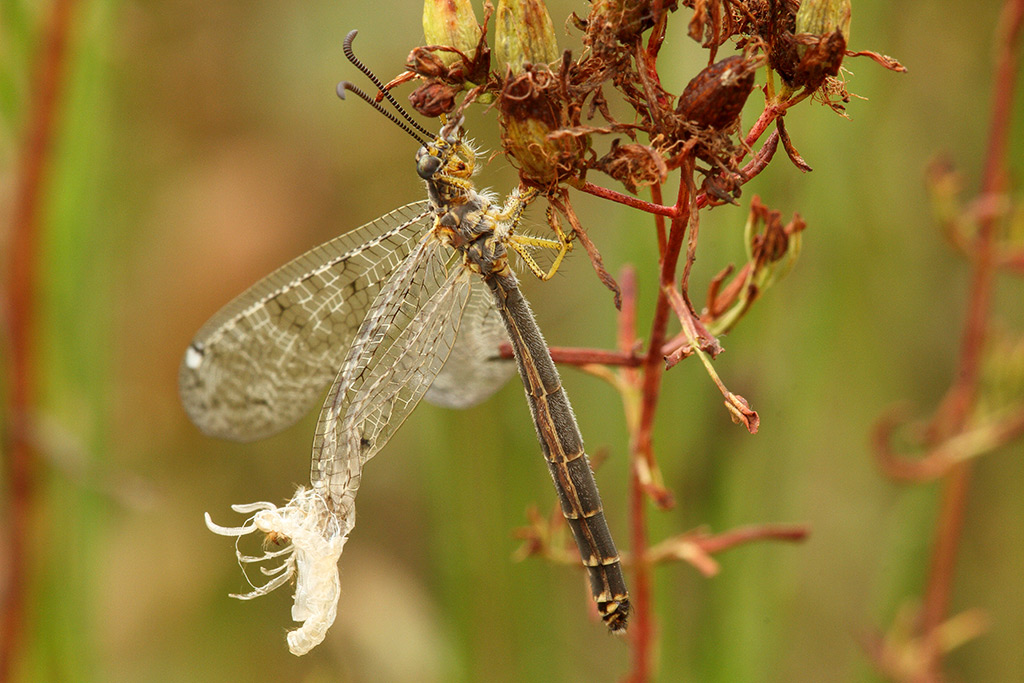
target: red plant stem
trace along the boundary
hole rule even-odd
[[[957,378],[938,417],[937,426],[947,434],[961,430],[969,417],[976,395],[983,350],[988,334],[988,321],[991,309],[995,267],[995,217],[989,216],[980,221],[975,241],[971,288]],[[937,629],[945,619],[949,606],[972,469],[972,463],[964,462],[953,467],[944,482],[938,522],[922,609],[922,631],[928,638],[927,677],[938,679],[941,654],[937,640]],[[998,30],[1002,39],[996,61],[993,89],[992,117],[980,196],[987,197],[1003,191],[1007,176],[1007,152],[1018,65],[1017,46],[1024,23],[1024,0],[1008,0],[1004,6]]]
[[[677,265],[689,215],[689,187],[688,174],[692,173],[693,159],[683,164],[677,200],[664,253],[660,259],[660,275],[659,288],[647,351],[643,368],[643,400],[638,439],[635,452],[642,455],[652,466],[651,434],[660,387],[663,364],[662,348],[665,342],[666,332],[671,307],[665,290],[674,286]]]
[[[651,678],[651,662],[654,642],[653,633],[654,629],[651,594],[652,572],[647,550],[648,545],[645,510],[646,498],[646,490],[635,463],[631,469],[629,499],[629,509],[631,552],[634,558],[631,593],[632,621],[628,634],[631,640],[632,660],[632,670],[628,680],[632,683],[644,683]],[[634,449],[630,459],[633,463],[643,455]]]
[[[565,347],[550,349],[554,362],[562,364],[580,366],[597,364],[612,366],[639,367],[644,360],[634,351],[612,351],[601,349],[596,349]]]
[[[779,104],[767,103],[765,108],[745,138],[745,143],[747,147],[752,146],[775,120],[784,115],[786,111],[793,104],[790,102],[786,102]],[[746,155],[744,150],[736,161],[740,161]]]
[[[1007,269],[1020,275],[1024,275],[1024,252],[1020,251],[1016,251],[1010,253],[1002,254],[1000,258],[1000,267]]]
[[[635,329],[636,311],[636,278],[635,271],[632,267],[627,265],[621,270],[619,278],[622,296],[622,305],[620,309],[617,330],[617,344],[620,356],[632,358],[636,358],[636,362],[622,363],[628,367],[639,366],[642,362],[641,358],[635,355],[634,350],[636,343]]]
[[[659,257],[663,257],[667,246],[667,238],[665,222],[665,216],[656,214],[654,218],[655,222]],[[655,203],[660,205],[662,202],[662,188],[660,182],[651,186],[651,191],[652,199]]]
[[[631,441],[630,516],[631,551],[634,558],[632,597],[634,616],[630,634],[632,647],[633,665],[629,681],[640,683],[651,679],[651,664],[654,642],[654,625],[651,595],[652,567],[647,558],[648,541],[647,537],[645,507],[649,490],[647,476],[654,468],[652,442],[653,423],[659,395],[664,364],[662,352],[670,310],[666,287],[674,287],[677,265],[689,215],[690,204],[689,179],[693,166],[693,161],[691,156],[682,166],[680,183],[665,251],[660,258],[660,283],[647,353],[644,360],[641,391],[642,399],[639,423]]]
[[[558,364],[581,366],[597,364],[611,366],[640,367],[643,363],[643,357],[632,350],[626,351],[621,351],[576,347],[549,347],[549,351],[554,361]],[[499,347],[499,356],[504,359],[514,359],[514,354],[510,345],[506,342]]]
[[[607,199],[653,214],[674,218],[678,211],[676,207],[670,207],[645,201],[613,190],[596,185],[588,181],[583,181],[573,186],[580,190],[601,198]]]
[[[8,424],[5,447],[9,497],[5,534],[8,546],[8,561],[0,637],[0,680],[12,679],[16,656],[21,649],[24,634],[28,568],[31,562],[29,542],[35,466],[30,424],[35,397],[34,308],[36,299],[37,265],[40,231],[40,211],[56,127],[58,97],[64,77],[72,0],[54,0],[45,33],[26,130],[26,139],[19,165],[18,186],[14,203],[8,267],[8,301],[7,332],[9,340],[9,368],[10,386],[7,409]]]
[[[622,305],[619,311],[617,329],[617,345],[620,353],[632,353],[637,344],[636,333],[636,278],[634,269],[628,265],[620,273]],[[635,542],[635,530],[638,523],[642,533],[646,526],[645,513],[642,503],[643,493],[636,490],[640,481],[636,474],[634,462],[636,454],[631,449],[630,460],[629,513],[631,542]],[[645,629],[646,625],[637,626],[634,619],[634,624],[630,630],[630,641],[633,658],[633,671],[630,679],[638,683],[643,683],[648,675],[649,655],[645,654],[650,639],[640,639],[637,634]],[[642,580],[635,583],[632,592],[631,603],[634,616],[642,611],[649,612],[649,586]],[[632,395],[624,396],[624,406],[631,444],[635,443],[635,436],[638,424]],[[638,371],[627,366],[622,372],[623,381],[633,390],[639,384]],[[641,501],[638,509],[637,499]]]
[[[741,527],[715,535],[700,534],[690,540],[709,554],[719,553],[747,543],[765,540],[773,540],[795,542],[805,541],[810,532],[808,527],[804,525],[779,525],[765,524]]]
[[[761,541],[803,542],[811,532],[806,525],[781,525],[765,524],[741,527],[717,534],[712,534],[703,529],[688,532],[664,540],[649,549],[648,562],[659,563],[680,559],[689,560],[686,551],[688,545],[706,555],[713,555],[727,551],[739,546]]]
[[[622,270],[620,277],[622,292],[622,306],[619,313],[617,331],[617,345],[620,353],[631,353],[636,346],[636,282],[635,271],[629,266]],[[650,638],[642,639],[632,634],[649,627],[639,628],[635,623],[630,633],[634,668],[630,679],[638,683],[643,683],[648,676],[649,664],[649,656],[645,652],[649,647]],[[635,528],[638,523],[642,531],[646,528],[645,513],[642,501],[643,495],[642,491],[638,491],[639,479],[636,475],[635,467],[630,467],[629,512],[631,541],[635,541]],[[633,587],[632,606],[635,614],[640,613],[640,607],[649,611],[649,586],[642,581]],[[630,399],[625,402],[627,422],[631,435],[631,446],[635,441],[637,423]],[[639,382],[637,370],[626,367],[623,371],[623,378],[630,387],[637,387]],[[631,451],[630,458],[631,466],[636,455]]]
[[[773,157],[778,145],[780,137],[778,131],[773,131],[752,160],[747,163],[739,172],[741,184],[745,184],[762,172],[768,165]],[[706,191],[698,192],[695,202],[698,209],[708,206],[711,201]],[[737,163],[745,155],[745,151],[736,159]]]
[[[654,0],[651,4],[651,15],[654,20],[654,25],[649,38],[646,50],[648,57],[652,62],[656,59],[665,38],[665,31],[667,23],[667,13],[664,12],[663,4],[663,0]]]

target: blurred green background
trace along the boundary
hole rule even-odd
[[[341,53],[344,33],[358,27],[357,53],[384,77],[396,74],[422,35],[418,2],[291,2],[257,0],[116,2],[78,2],[57,150],[47,191],[40,310],[42,465],[36,512],[28,645],[17,679],[90,681],[614,681],[628,670],[628,647],[588,617],[588,595],[577,569],[510,558],[530,503],[549,511],[555,500],[517,381],[476,410],[451,412],[423,404],[364,474],[357,526],[341,559],[342,605],[325,643],[303,659],[287,653],[291,599],[286,590],[247,604],[227,597],[245,588],[229,541],[206,531],[201,513],[235,524],[230,503],[285,500],[307,477],[314,415],[280,436],[247,446],[204,438],[186,419],[176,397],[176,367],[191,336],[221,305],[272,268],[320,242],[422,195],[409,138],[362,104],[335,98],[335,82],[358,76]],[[808,222],[801,262],[724,342],[717,370],[762,416],[761,432],[753,437],[733,424],[699,363],[689,361],[667,373],[654,442],[676,509],[652,513],[652,541],[707,523],[716,531],[758,522],[807,523],[813,534],[804,545],[754,544],[721,556],[722,574],[709,581],[682,563],[656,569],[660,681],[873,681],[859,642],[867,630],[886,626],[905,599],[921,593],[936,506],[936,486],[900,487],[879,476],[866,446],[873,421],[895,401],[929,412],[950,381],[964,312],[966,268],[936,234],[923,186],[923,169],[936,152],[945,151],[975,179],[984,147],[996,3],[856,1],[850,47],[892,54],[910,69],[897,76],[864,59],[850,60],[851,121],[809,102],[787,115],[788,131],[815,172],[803,176],[782,156],[743,193]],[[982,460],[975,476],[952,610],[980,606],[991,616],[991,633],[953,653],[948,665],[958,681],[1024,681],[1024,504],[1017,491],[1024,472],[1020,443]],[[0,204],[7,223],[34,56],[49,2],[3,0],[0,4]],[[614,346],[615,316],[609,296],[578,251],[552,283],[524,285],[552,345]],[[593,377],[567,368],[563,376],[590,451],[610,454],[597,474],[613,531],[626,546],[626,433],[617,394]],[[638,267],[642,337],[649,323],[655,292],[656,243],[649,218],[581,194],[575,206],[613,274],[627,263]],[[741,261],[745,208],[724,207],[705,214],[694,291],[727,263]],[[661,61],[665,88],[680,92],[706,56],[686,35],[687,9],[673,18]],[[495,115],[475,109],[467,124],[486,149],[497,148]],[[581,47],[559,27],[586,3],[548,0],[562,49]],[[1024,298],[1019,286],[1001,289],[1001,319],[1019,328]],[[515,177],[505,158],[495,157],[479,181],[505,192]]]

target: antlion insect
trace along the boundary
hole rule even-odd
[[[428,199],[408,205],[314,249],[270,274],[221,310],[199,332],[185,354],[179,376],[182,401],[192,421],[209,435],[245,441],[265,437],[286,427],[307,412],[333,378],[315,430],[310,488],[301,488],[283,508],[262,502],[233,508],[253,515],[242,527],[228,528],[206,521],[214,532],[237,537],[257,530],[287,537],[293,545],[254,558],[237,553],[242,564],[286,556],[269,582],[238,598],[261,596],[297,576],[293,618],[304,624],[287,635],[291,652],[302,655],[321,642],[334,619],[340,590],[336,563],[355,520],[354,502],[364,463],[378,452],[424,396],[444,405],[464,406],[484,399],[508,377],[503,363],[493,360],[506,332],[513,349],[539,438],[567,520],[579,548],[601,616],[612,631],[625,630],[630,603],[620,564],[574,415],[549,352],[508,261],[508,249],[516,251],[539,278],[550,279],[572,241],[558,230],[558,241],[516,235],[515,231],[534,190],[515,190],[502,205],[474,188],[475,156],[458,121],[445,124],[436,136],[416,122],[351,51],[355,30],[345,38],[345,55],[369,77],[396,111],[392,112],[350,83],[339,84],[339,96],[349,90],[371,104],[420,143],[415,166],[426,186]],[[550,248],[558,252],[551,271],[544,273],[527,252],[528,247]]]

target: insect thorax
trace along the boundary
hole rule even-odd
[[[425,181],[428,196],[437,217],[435,228],[438,237],[450,246],[461,251],[472,269],[486,277],[505,270],[507,263],[506,249],[503,238],[509,231],[502,228],[492,194],[477,191],[472,180],[475,170],[476,153],[471,144],[464,141],[460,132],[448,135],[441,134],[417,152],[417,172]]]

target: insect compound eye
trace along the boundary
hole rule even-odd
[[[440,169],[442,162],[440,158],[432,155],[424,155],[417,160],[417,172],[419,176],[425,180],[429,180]]]

